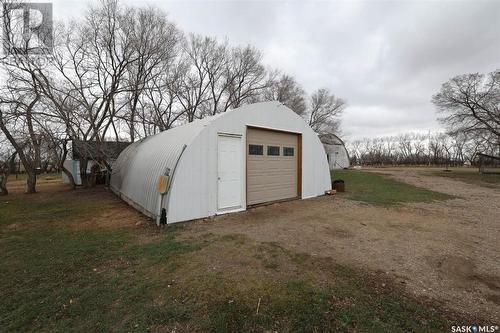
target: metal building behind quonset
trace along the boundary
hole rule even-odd
[[[326,153],[330,170],[348,168],[350,165],[349,155],[344,143],[339,137],[334,134],[319,134],[320,139],[323,144],[325,152]]]
[[[318,137],[306,123],[297,114],[278,102],[267,102],[253,104],[177,127],[132,144],[124,150],[115,163],[111,179],[111,189],[134,207],[159,222],[162,209],[166,211],[167,224],[231,212],[245,210],[247,206],[247,191],[252,190],[253,202],[258,202],[259,192],[267,199],[289,199],[291,189],[297,198],[308,198],[321,195],[331,188],[328,164],[322,145]],[[267,142],[253,141],[255,135],[247,137],[249,131],[256,133],[268,130]],[[167,190],[163,194],[156,191],[160,176],[168,176]],[[281,184],[282,181],[292,183],[296,190],[289,184]],[[280,171],[280,166],[285,166],[286,170]],[[251,182],[246,181],[251,176]]]

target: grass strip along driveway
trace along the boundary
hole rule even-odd
[[[476,169],[461,169],[453,168],[449,170],[432,171],[432,175],[454,179],[462,181],[471,184],[473,184],[490,188],[498,188],[500,185],[500,173],[481,173]]]

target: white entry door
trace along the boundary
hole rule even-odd
[[[238,136],[219,135],[218,140],[218,210],[235,210],[241,208],[242,204],[241,192],[242,186],[242,150],[241,142],[242,138]]]

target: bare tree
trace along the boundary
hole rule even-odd
[[[362,162],[362,157],[361,140],[356,140],[352,142],[352,143],[349,147],[350,155],[352,160],[351,163],[355,165],[363,163]]]
[[[142,102],[143,110],[141,120],[145,133],[147,130],[151,134],[167,130],[173,127],[185,117],[185,110],[180,100],[180,95],[183,91],[185,81],[184,81],[189,65],[185,63],[183,58],[179,57],[176,62],[170,65],[158,76],[157,80],[151,81]]]
[[[188,64],[186,73],[183,77],[182,85],[180,87],[178,95],[178,99],[183,108],[188,122],[193,122],[195,119],[203,117],[200,113],[202,105],[208,100],[208,90],[210,86],[210,81],[209,76],[203,65],[209,51],[211,42],[210,39],[194,34],[190,34],[184,44],[184,63]]]
[[[346,102],[342,99],[337,97],[328,90],[329,89],[322,88],[313,93],[310,99],[310,104],[308,114],[308,122],[312,129],[318,133],[338,133],[340,126],[340,121],[339,117],[342,113],[346,106]]]
[[[262,64],[262,53],[254,47],[247,46],[233,48],[231,55],[230,69],[226,71],[226,80],[230,83],[227,91],[228,95],[225,110],[229,107],[236,108],[258,97],[262,91],[272,83],[272,76],[269,76]]]
[[[129,9],[123,23],[130,32],[135,61],[130,64],[127,70],[125,82],[126,86],[126,94],[125,101],[127,105],[126,110],[123,117],[129,128],[130,141],[134,142],[136,135],[136,126],[138,114],[138,108],[142,95],[147,94],[146,89],[152,85],[157,85],[155,81],[162,79],[163,73],[167,71],[170,65],[178,53],[178,45],[182,37],[181,33],[174,24],[170,23],[166,18],[166,14],[156,8],[148,8],[144,9]]]
[[[26,193],[36,193],[36,170],[40,163],[40,140],[35,128],[32,124],[32,120],[33,108],[37,101],[33,101],[27,105],[23,105],[24,109],[18,109],[19,113],[10,108],[6,113],[6,109],[0,110],[0,128],[7,138],[10,143],[15,149],[27,173],[27,184]],[[21,125],[21,122],[26,122],[26,125]]]
[[[42,140],[38,123],[38,118],[44,113],[40,108],[40,103],[42,99],[42,92],[36,75],[41,69],[43,64],[39,61],[45,58],[50,50],[45,46],[49,36],[49,31],[42,29],[29,33],[18,33],[24,32],[24,20],[15,17],[14,13],[24,13],[26,4],[18,1],[0,1],[2,6],[3,42],[6,53],[0,59],[0,74],[3,79],[0,84],[0,129],[15,150],[27,173],[27,180],[26,193],[36,193],[36,172],[41,162],[41,146]],[[34,43],[35,39],[39,43]]]
[[[68,156],[69,151],[68,146],[71,141],[71,137],[68,134],[64,123],[56,122],[51,122],[45,121],[41,126],[46,148],[47,159],[56,166],[56,171],[62,171],[67,178],[72,189],[76,189],[76,183],[71,171],[66,168],[64,164]]]
[[[7,77],[4,85],[0,87],[0,129],[16,151],[27,173],[27,182],[26,193],[36,193],[36,170],[40,165],[40,157],[41,137],[36,117],[39,115],[38,109],[41,97],[38,85],[36,81],[31,74],[35,70],[33,61],[26,55],[14,55],[16,63],[12,64],[12,59],[8,59],[1,64]]]
[[[90,7],[82,24],[73,23],[62,28],[54,52],[52,66],[54,78],[43,77],[39,80],[43,82],[44,94],[54,105],[57,115],[66,126],[67,136],[74,140],[102,142],[109,133],[113,133],[117,141],[121,138],[116,125],[120,114],[129,103],[117,104],[119,96],[127,91],[126,76],[131,66],[139,61],[139,54],[136,50],[137,42],[134,38],[134,27],[130,22],[135,14],[133,11],[120,8],[117,2],[112,0],[101,1],[98,6]],[[87,174],[87,162],[90,157],[83,150],[80,162],[80,171],[84,185],[89,186]],[[108,166],[105,161],[101,161]]]
[[[487,131],[495,135],[497,143],[500,143],[500,70],[486,75],[476,73],[460,75],[455,77],[443,84],[440,91],[432,97],[432,101],[443,114],[441,121],[450,127],[452,131],[470,132]]]
[[[206,71],[209,81],[209,99],[207,102],[205,114],[214,115],[218,113],[227,111],[228,107],[229,107],[228,90],[234,81],[236,77],[231,71],[230,64],[231,56],[227,41],[220,43],[214,38],[207,38],[206,40],[207,46],[203,61],[204,70]]]
[[[436,165],[440,164],[443,159],[444,159],[443,154],[444,156],[443,144],[442,139],[443,141],[443,137],[441,133],[437,133],[439,134],[430,135],[429,133],[428,149],[429,155],[429,164],[433,164]]]
[[[306,105],[305,92],[303,89],[291,75],[282,74],[277,80],[273,80],[263,93],[263,99],[269,101],[279,101],[301,116],[306,114]]]

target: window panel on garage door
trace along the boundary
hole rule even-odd
[[[298,197],[297,186],[298,188],[297,172],[298,164],[297,155],[299,135],[295,134],[254,128],[249,128],[247,132],[247,205]],[[263,146],[263,155],[258,155],[251,154],[254,149],[252,146]],[[285,156],[285,146],[287,149],[287,156]],[[279,147],[279,151],[278,149],[272,147]]]

